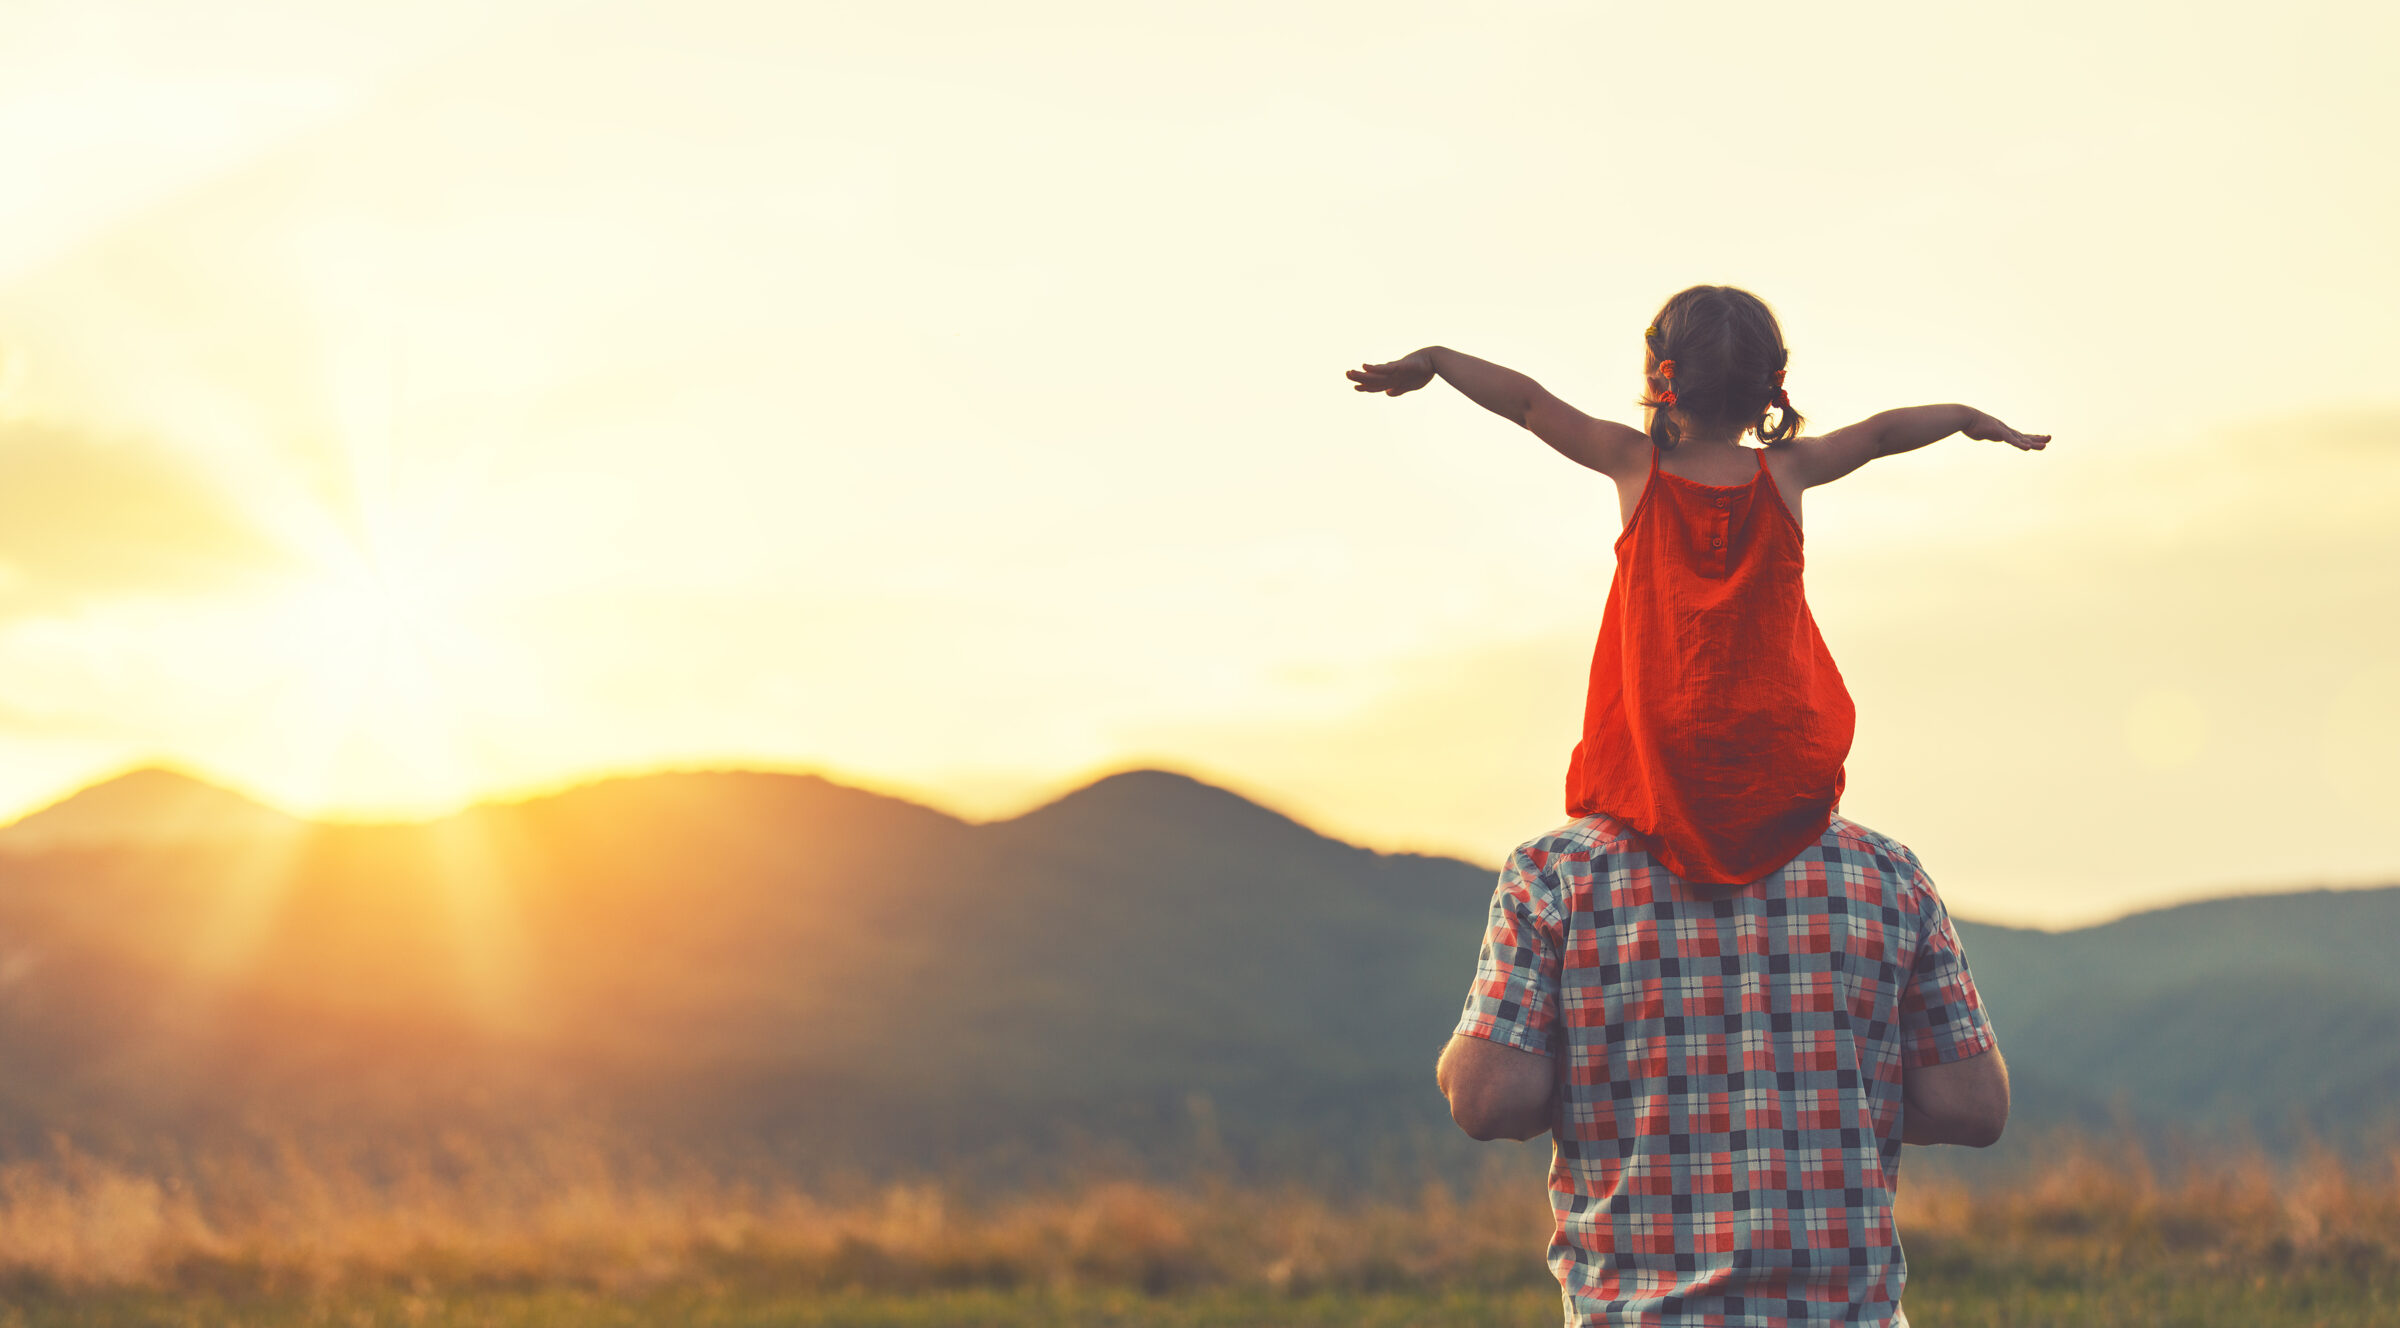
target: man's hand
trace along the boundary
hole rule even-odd
[[[1395,361],[1379,364],[1364,364],[1359,369],[1347,371],[1346,375],[1360,392],[1381,392],[1388,396],[1396,396],[1422,388],[1430,382],[1435,372],[1430,353],[1424,349]]]
[[[2003,441],[2022,450],[2042,450],[2051,439],[2051,434],[2028,435],[2014,429],[1990,415],[1978,411],[1959,429],[1965,436],[1974,439],[1990,441]]]

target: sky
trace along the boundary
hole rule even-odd
[[[1962,916],[2057,927],[2230,890],[2400,882],[2400,251],[2400,91],[2382,68],[2400,13],[2381,4],[1940,6],[1220,4],[339,3],[31,1],[1,11],[0,402],[0,815],[133,765],[167,761],[307,815],[409,818],[615,772],[710,765],[813,770],[978,817],[1007,815],[1110,769],[1159,764],[1218,781],[1353,842],[1491,861],[1555,824],[1617,526],[1613,488],[1441,387],[1395,400],[1350,393],[1342,370],[1438,342],[1519,367],[1592,413],[1634,419],[1642,326],[1676,288],[1730,281],[1770,300],[1792,345],[1791,397],[1819,428],[1906,403],[1963,400],[2057,440],[2041,455],[1956,439],[1875,465],[1809,498],[1809,596],[1861,711],[1843,813],[1913,845]]]

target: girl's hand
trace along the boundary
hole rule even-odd
[[[1359,369],[1347,371],[1345,376],[1353,381],[1358,392],[1381,392],[1388,396],[1396,396],[1425,387],[1435,373],[1430,354],[1421,350],[1401,359],[1381,364],[1364,364]]]
[[[1961,431],[1967,437],[1980,440],[2003,441],[2022,450],[2042,450],[2052,438],[2049,434],[2031,435],[2021,433],[1988,414],[1976,411]]]

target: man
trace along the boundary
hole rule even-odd
[[[1906,1269],[1892,1214],[1902,1143],[1987,1146],[1999,1139],[2010,1107],[2006,1068],[1946,910],[1915,856],[1903,845],[1837,816],[1819,841],[1773,875],[1746,887],[1691,886],[1651,859],[1632,832],[1608,816],[1587,816],[1518,849],[1499,877],[1475,983],[1436,1074],[1457,1123],[1476,1139],[1554,1137],[1549,1183],[1556,1224],[1548,1258],[1562,1285],[1568,1325],[1907,1324],[1899,1309]]]

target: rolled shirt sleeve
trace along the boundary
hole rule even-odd
[[[1912,860],[1915,876],[1912,891],[1917,906],[1922,937],[1899,1007],[1904,1069],[1963,1060],[1990,1050],[1998,1044],[1954,925],[1930,880]]]
[[[1559,889],[1547,867],[1547,856],[1529,846],[1518,850],[1503,869],[1493,894],[1475,976],[1456,1032],[1537,1054],[1552,1055],[1558,1028],[1563,934]]]

